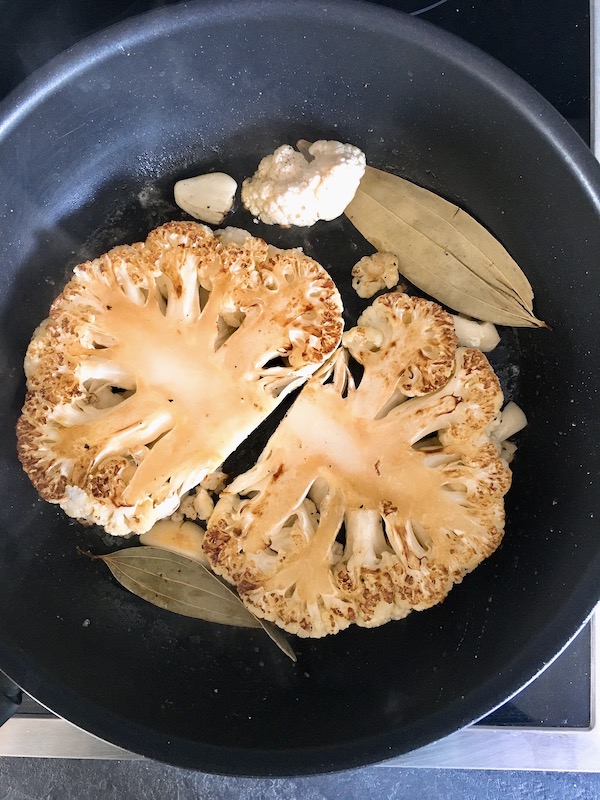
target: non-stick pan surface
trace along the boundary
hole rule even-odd
[[[374,762],[416,748],[479,718],[523,686],[568,642],[595,606],[600,570],[598,514],[600,174],[590,152],[554,110],[513,74],[460,41],[398,13],[351,2],[283,2],[174,5],[92,37],[38,73],[2,106],[0,120],[1,469],[0,474],[0,666],[37,699],[83,728],[117,744],[155,758],[208,771],[253,775],[311,773]],[[168,614],[128,594],[111,579],[103,565],[80,557],[77,546],[102,551],[116,544],[95,530],[85,530],[39,499],[16,460],[14,426],[23,398],[22,358],[29,339],[74,264],[120,242],[140,240],[153,226],[181,215],[170,200],[175,179],[219,168],[242,180],[275,146],[301,138],[337,138],[361,146],[372,165],[392,170],[455,201],[477,216],[511,251],[534,285],[538,313],[553,331],[505,330],[495,361],[507,392],[525,408],[531,422],[520,438],[504,545],[438,607],[375,630],[354,629],[321,641],[295,641],[299,662],[294,666],[257,632],[221,627]],[[258,226],[240,210],[231,221],[277,243],[302,246],[331,270],[347,301],[349,324],[360,308],[348,284],[350,266],[369,249],[344,218],[301,233]],[[260,434],[241,456],[257,454]]]

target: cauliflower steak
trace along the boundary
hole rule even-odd
[[[480,350],[458,348],[452,318],[433,302],[392,292],[377,299],[358,320],[358,326],[344,335],[344,347],[307,383],[252,469],[236,478],[221,496],[210,519],[203,546],[214,570],[234,584],[250,611],[300,636],[318,637],[340,631],[353,623],[370,628],[434,605],[499,545],[504,529],[504,496],[510,486],[510,472],[493,434],[503,399],[497,376]],[[354,360],[363,368],[360,382],[355,376]]]
[[[321,266],[297,250],[279,251],[249,235],[240,243],[223,240],[198,223],[171,222],[151,232],[144,243],[117,247],[97,259],[79,265],[61,295],[53,303],[49,317],[35,332],[25,359],[28,393],[17,428],[19,458],[42,498],[60,505],[71,517],[102,525],[111,534],[143,533],[176,509],[182,495],[216,468],[264,420],[290,391],[302,384],[338,346],[342,333],[341,300],[332,280]]]

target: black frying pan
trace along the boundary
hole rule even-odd
[[[458,40],[400,14],[349,2],[236,2],[169,7],[91,38],[38,73],[3,105],[0,120],[1,469],[0,474],[0,666],[34,697],[86,730],[147,756],[207,771],[252,775],[307,773],[361,765],[408,751],[475,721],[517,691],[564,647],[592,611],[599,594],[598,485],[600,170],[585,146],[551,107],[514,75]],[[182,216],[171,202],[173,180],[209,169],[224,169],[240,179],[253,170],[260,156],[300,137],[338,138],[362,146],[371,164],[394,171],[459,203],[489,227],[522,265],[536,290],[537,312],[554,331],[505,330],[495,360],[507,393],[525,408],[531,422],[522,436],[507,504],[508,522],[503,547],[436,608],[374,630],[354,629],[321,641],[295,641],[299,662],[294,666],[256,632],[217,626],[168,614],[133,597],[110,579],[103,565],[80,558],[75,548],[110,549],[115,543],[68,520],[58,509],[40,501],[16,461],[14,427],[23,398],[22,356],[29,339],[74,264],[121,242],[138,240],[159,223]],[[330,269],[348,301],[348,323],[360,309],[349,288],[349,268],[368,248],[344,219],[300,233],[257,226],[240,210],[232,221],[283,245],[301,245]]]

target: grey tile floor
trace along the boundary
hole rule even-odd
[[[522,800],[594,800],[600,797],[600,774],[593,774],[442,770],[426,770],[374,767],[317,777],[286,779],[244,779],[213,776],[161,765],[153,762],[16,759],[0,759],[0,800],[137,800],[302,800],[439,800]]]

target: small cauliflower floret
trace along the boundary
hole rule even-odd
[[[323,364],[340,342],[342,328],[340,296],[323,267],[296,250],[272,253],[264,241],[248,236],[241,245],[221,242],[205,226],[191,223],[169,223],[151,232],[144,243],[118,247],[99,258],[75,267],[75,275],[52,305],[49,319],[37,329],[26,356],[28,394],[17,427],[19,458],[42,498],[59,505],[72,517],[100,525],[116,536],[144,532],[176,510],[182,496],[220,466],[227,456],[277,407],[283,398]]]
[[[340,631],[353,623],[369,628],[440,603],[454,585],[496,549],[502,537],[504,524],[503,497],[510,485],[510,472],[490,434],[502,403],[502,392],[492,368],[480,350],[457,348],[452,318],[436,304],[396,293],[380,297],[364,314],[358,327],[346,334],[343,347],[306,385],[251,470],[237,477],[221,496],[208,523],[203,548],[214,570],[234,584],[251,612],[301,636],[318,637]],[[357,386],[348,363],[351,356],[364,367]]]
[[[227,475],[218,469],[204,478],[199,485],[181,497],[180,503],[176,511],[168,518],[172,521],[180,523],[186,520],[206,522],[211,515],[214,508],[213,496],[222,491],[226,483]]]
[[[220,469],[218,469],[208,475],[200,482],[200,487],[208,492],[217,493],[221,492],[224,488],[228,478],[227,474]]]
[[[361,298],[369,298],[384,288],[391,289],[397,285],[399,280],[398,259],[393,253],[385,252],[378,252],[362,258],[352,267],[352,287]]]
[[[470,319],[461,315],[452,315],[459,344],[466,347],[473,347],[479,349],[483,352],[490,352],[500,343],[500,337],[496,328],[491,322],[482,322]]]
[[[196,518],[204,521],[208,520],[211,515],[214,508],[214,504],[212,499],[207,491],[200,486],[197,490],[192,503],[192,507],[196,515]]]
[[[180,208],[194,218],[213,225],[220,225],[232,209],[237,188],[237,182],[230,176],[221,172],[215,172],[177,181],[174,187],[174,200]]]
[[[181,522],[187,519],[192,521],[199,520],[204,521],[208,520],[212,513],[214,507],[214,503],[208,491],[199,486],[181,498],[180,504],[177,510],[171,515],[170,519],[174,521]]]
[[[282,145],[272,154],[262,159],[255,174],[243,182],[241,196],[244,206],[254,215],[267,224],[275,224],[285,227],[292,226],[311,226],[319,220],[331,220],[341,215],[354,196],[365,170],[366,162],[364,154],[355,146],[334,141],[319,140],[309,146],[310,161],[289,145]]]

